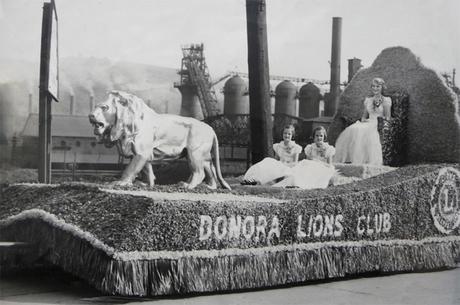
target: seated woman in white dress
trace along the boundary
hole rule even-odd
[[[325,142],[327,135],[325,128],[321,126],[314,129],[313,132],[314,143],[307,145],[304,150],[307,159],[300,161],[296,166],[292,168],[287,176],[279,182],[272,186],[287,187],[296,187],[304,189],[325,188],[329,185],[329,182],[335,173],[335,169],[332,164],[332,160],[335,153],[334,147]]]
[[[335,147],[325,142],[327,139],[327,133],[324,127],[321,126],[314,129],[313,132],[314,143],[306,146],[304,150],[307,160],[314,160],[321,161],[330,165],[332,165],[333,156],[335,155]]]
[[[275,153],[275,158],[266,158],[250,167],[245,174],[241,184],[260,184],[264,185],[268,184],[272,184],[289,174],[291,168],[297,164],[299,156],[303,148],[292,140],[295,135],[295,129],[293,125],[289,125],[283,128],[283,141],[272,146]]]
[[[378,123],[378,117],[383,117],[388,120],[391,115],[391,98],[382,95],[385,84],[384,80],[380,78],[373,78],[371,85],[372,96],[364,98],[364,109],[361,121],[358,121],[346,128],[339,136],[336,142],[336,153],[334,161],[340,163],[368,164],[379,165],[383,165],[382,148],[377,127]]]

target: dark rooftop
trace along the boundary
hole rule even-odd
[[[87,116],[58,114],[53,114],[52,117],[51,130],[52,136],[80,137],[92,138],[96,136],[94,136],[92,127],[89,121]],[[38,113],[31,113],[28,117],[21,135],[31,137],[38,137],[39,127]]]

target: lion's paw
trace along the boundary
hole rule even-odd
[[[217,184],[205,184],[206,187],[211,190],[216,190],[217,188]]]
[[[181,181],[177,184],[181,187],[186,188],[190,187],[189,186],[189,184],[187,182]]]
[[[112,186],[133,186],[132,181],[126,180],[118,180],[113,182],[109,185]]]
[[[140,181],[135,181],[133,184],[137,185],[141,187],[147,187],[147,183]]]

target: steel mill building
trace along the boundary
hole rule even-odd
[[[51,130],[52,136],[51,146],[52,150],[51,157],[51,162],[55,164],[71,165],[75,163],[82,167],[88,166],[92,164],[118,164],[119,158],[116,147],[108,148],[101,144],[97,143],[87,116],[76,115],[54,114],[52,118]],[[21,135],[23,143],[22,148],[22,156],[25,167],[36,167],[38,164],[38,155],[37,151],[38,143],[38,114],[32,112],[27,118],[24,129]]]

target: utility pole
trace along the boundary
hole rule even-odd
[[[253,164],[260,161],[264,158],[269,156],[273,156],[273,145],[272,122],[270,99],[269,66],[268,57],[267,35],[266,12],[266,4],[265,0],[246,0],[247,29],[248,49],[249,94],[250,106],[250,123],[251,155]]]
[[[51,183],[51,104],[53,99],[57,101],[59,85],[58,69],[57,36],[57,16],[55,2],[52,0],[50,3],[44,3],[43,8],[42,25],[41,44],[40,65],[39,88],[39,147],[38,178],[40,183]],[[51,62],[54,70],[50,70]]]
[[[52,99],[48,91],[49,79],[50,50],[51,46],[52,18],[53,7],[51,3],[44,3],[43,8],[41,45],[40,68],[39,97],[39,151],[38,174],[39,183],[51,183],[50,157],[51,137],[51,103]]]

